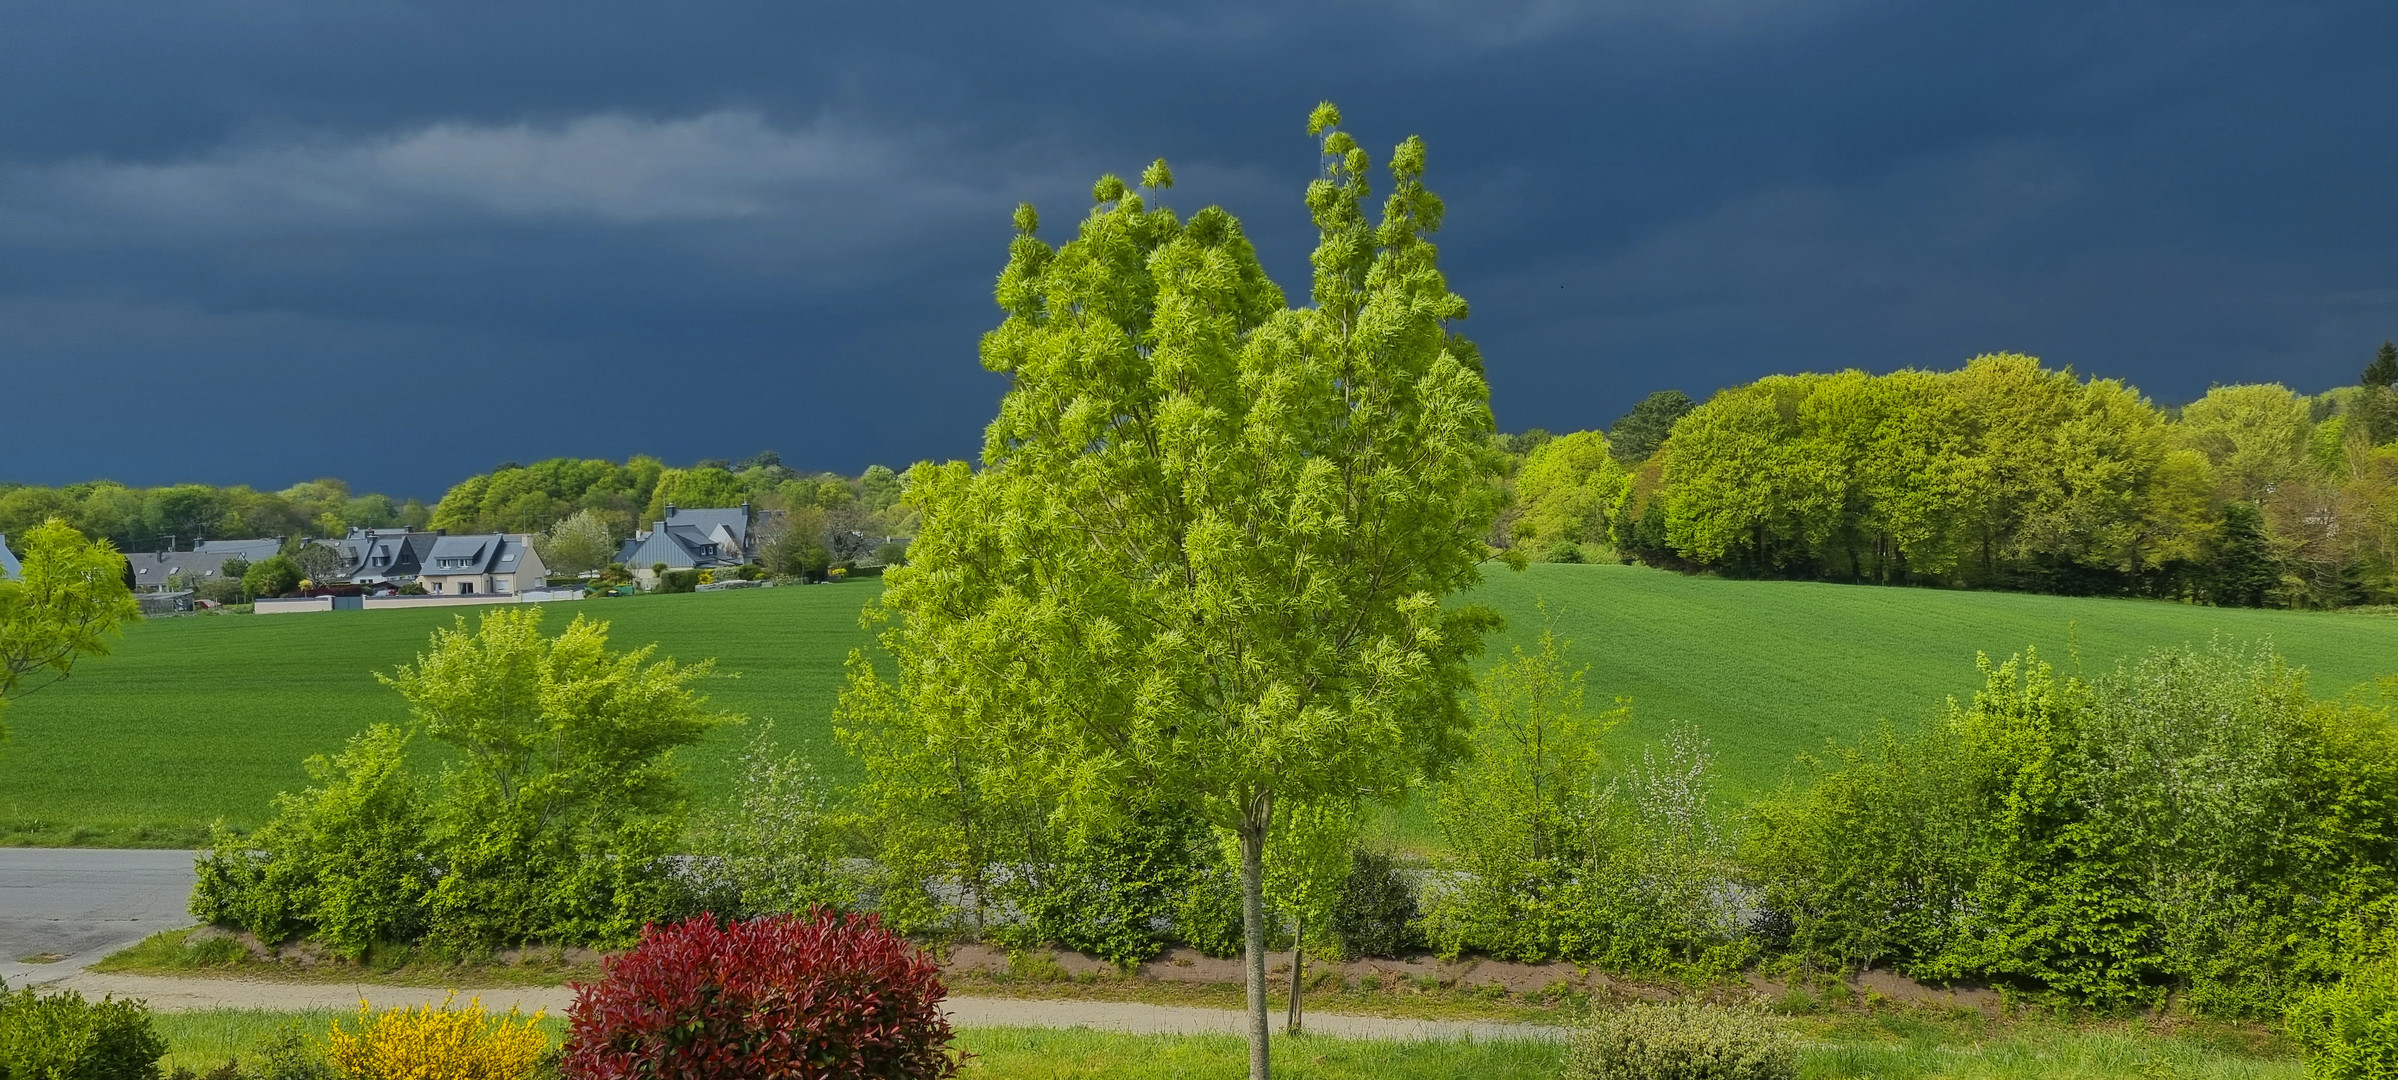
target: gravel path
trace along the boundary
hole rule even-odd
[[[235,979],[134,976],[83,971],[47,984],[48,989],[74,989],[89,997],[110,995],[145,999],[153,1008],[168,1011],[220,1008],[353,1010],[362,999],[379,1008],[441,1003],[449,992],[438,989],[340,984],[304,984]],[[1119,1002],[971,997],[952,997],[946,1004],[951,1020],[959,1026],[1002,1027],[1087,1028],[1145,1034],[1243,1034],[1246,1020],[1238,1011]],[[1562,1029],[1541,1025],[1362,1017],[1311,1013],[1306,1026],[1311,1033],[1350,1038],[1388,1040],[1475,1039],[1559,1039]],[[459,999],[479,998],[486,1009],[564,1012],[573,996],[566,988],[459,988]]]

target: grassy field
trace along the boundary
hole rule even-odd
[[[1871,732],[1881,721],[1908,721],[1976,688],[1975,652],[2001,656],[2034,645],[2057,664],[2095,672],[2149,650],[2210,639],[2265,640],[2313,672],[2317,694],[2337,694],[2398,668],[2398,620],[2382,615],[2212,609],[2154,602],[1689,578],[1642,568],[1601,565],[1495,569],[1478,597],[1509,615],[1512,638],[1529,639],[1546,615],[1589,667],[1593,705],[1624,695],[1634,703],[1627,748],[1685,722],[1714,742],[1728,795],[1736,797],[1778,785],[1799,752]],[[178,618],[134,626],[115,653],[9,708],[10,741],[0,745],[0,843],[183,844],[218,816],[244,828],[261,822],[275,793],[302,785],[301,758],[331,750],[372,721],[405,719],[401,700],[371,677],[409,660],[455,610]],[[710,690],[719,706],[774,723],[780,739],[811,754],[836,781],[855,772],[830,735],[830,712],[845,655],[870,640],[856,619],[880,585],[866,583],[613,600],[551,610],[555,622],[578,610],[609,621],[620,647],[650,643],[683,661],[715,657],[727,675]],[[722,791],[747,730],[723,730],[684,758],[701,790]]]
[[[2139,1080],[2163,1076],[2193,1080],[2299,1080],[2304,1067],[2284,1054],[2256,1051],[2208,1039],[2122,1028],[2022,1024],[2000,1031],[1894,1014],[1839,1020],[1794,1020],[1804,1046],[1801,1075],[1812,1080]],[[1142,1036],[1079,1029],[969,1028],[960,1031],[956,1045],[973,1055],[961,1075],[989,1080],[1043,1080],[1102,1077],[1154,1080],[1242,1075],[1246,1046],[1233,1036]],[[1372,1042],[1306,1036],[1275,1039],[1275,1075],[1316,1080],[1431,1080],[1435,1078],[1552,1078],[1558,1075],[1564,1048],[1549,1042]],[[155,1023],[172,1048],[165,1064],[202,1071],[245,1054],[286,1025],[296,1024],[311,1034],[322,1032],[338,1014],[218,1010],[157,1015]],[[564,1025],[553,1016],[544,1023],[559,1038]]]

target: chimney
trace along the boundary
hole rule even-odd
[[[664,511],[666,519],[670,520],[676,514],[677,506],[670,502],[665,504]]]

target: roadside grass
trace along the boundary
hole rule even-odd
[[[1632,717],[1616,738],[1627,754],[1681,722],[1712,741],[1727,801],[1756,796],[1794,775],[1796,755],[1923,716],[1977,689],[1976,652],[2002,657],[2032,645],[2060,667],[2100,673],[2122,658],[2221,636],[2238,641],[2266,640],[2312,672],[2315,693],[2335,696],[2398,667],[2398,620],[2379,615],[2218,609],[2161,602],[1702,578],[1618,565],[1540,565],[1520,574],[1492,565],[1477,597],[1509,617],[1511,635],[1491,641],[1491,656],[1536,635],[1546,614],[1589,670],[1590,705],[1628,696]],[[199,843],[210,820],[253,829],[269,814],[274,793],[303,787],[302,758],[330,751],[371,722],[405,720],[403,702],[371,677],[410,660],[459,610],[182,617],[135,625],[113,655],[86,663],[73,678],[13,703],[0,760],[0,844],[182,847]],[[611,622],[613,642],[691,661],[715,657],[726,677],[707,688],[719,707],[775,721],[778,739],[812,759],[829,782],[848,783],[858,770],[832,737],[830,715],[847,653],[872,641],[857,619],[881,583],[643,597],[551,606],[553,625],[580,612]],[[733,727],[682,754],[691,784],[706,798],[723,798],[750,730]],[[1421,800],[1383,824],[1384,839],[1418,851],[1436,842]],[[427,765],[438,761],[434,746],[418,747]]]
[[[2038,1024],[1948,1026],[1935,1022],[1880,1023],[1868,1017],[1855,1022],[1792,1021],[1802,1040],[1802,1075],[1813,1080],[2036,1080],[2155,1080],[2297,1080],[2305,1074],[2300,1062],[2283,1051],[2250,1050],[2177,1032],[2152,1032],[2130,1024],[2097,1027]],[[1170,1078],[1240,1075],[1246,1059],[1244,1042],[1231,1035],[1147,1036],[1082,1029],[968,1028],[959,1031],[958,1046],[972,1055],[963,1076],[1007,1080],[1085,1077]],[[1302,1035],[1274,1040],[1276,1074],[1298,1078],[1554,1078],[1563,1060],[1563,1047],[1555,1042],[1506,1040],[1385,1042]],[[172,1049],[165,1065],[205,1071],[234,1056],[248,1056],[264,1041],[295,1022],[313,1038],[346,1013],[207,1010],[157,1014],[154,1021]],[[564,1019],[552,1015],[542,1022],[555,1040],[563,1037]]]

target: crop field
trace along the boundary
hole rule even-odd
[[[1618,734],[1619,759],[1681,722],[1713,742],[1727,797],[1768,791],[1790,774],[1797,753],[1870,733],[1883,721],[1906,723],[1976,689],[1975,653],[2000,657],[2033,645],[2059,667],[2096,673],[2156,647],[2263,639],[2312,672],[2317,695],[2338,695],[2398,669],[2398,620],[2383,615],[2214,609],[2156,602],[1691,578],[1638,567],[1543,565],[1518,574],[1494,567],[1476,598],[1508,615],[1512,640],[1529,641],[1547,618],[1588,667],[1591,705],[1628,696],[1633,717]],[[164,619],[133,627],[111,656],[87,663],[72,679],[17,701],[4,715],[10,738],[0,745],[0,843],[189,844],[211,819],[251,828],[265,819],[274,793],[303,785],[302,758],[332,750],[370,722],[406,719],[400,697],[374,680],[421,651],[431,630],[460,614],[457,609]],[[556,626],[576,611],[609,621],[619,648],[650,644],[684,662],[716,657],[725,676],[709,688],[718,706],[775,724],[779,740],[810,755],[836,782],[856,773],[832,737],[830,713],[847,653],[872,641],[857,618],[880,584],[855,584],[645,597],[560,606],[547,614]],[[723,792],[750,728],[721,730],[683,758],[701,792]],[[1400,831],[1420,836],[1421,817],[1409,814]]]

